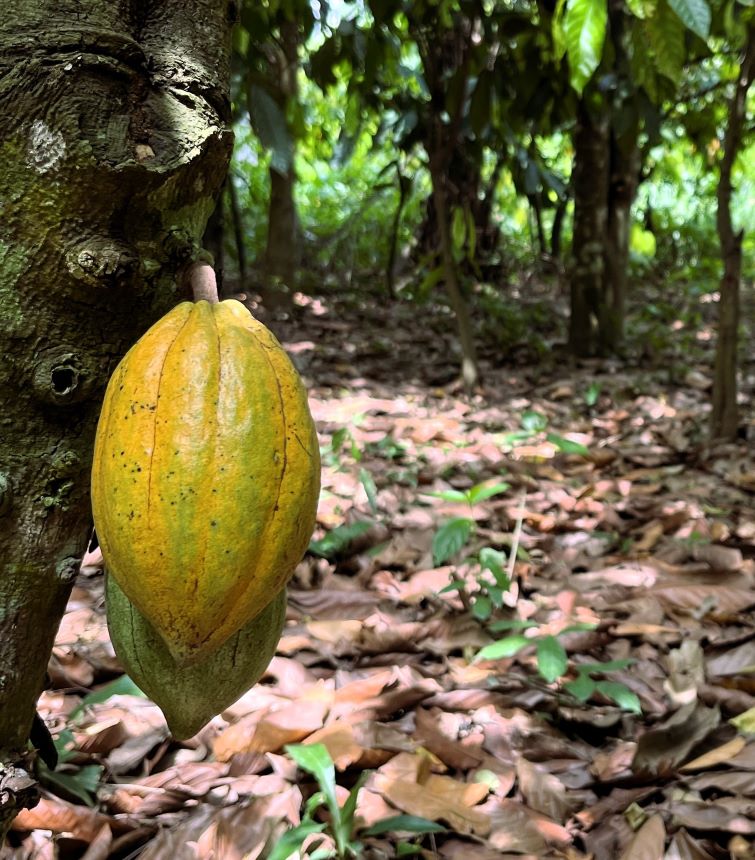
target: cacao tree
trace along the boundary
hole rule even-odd
[[[305,0],[290,2],[267,0],[263,3],[246,1],[242,7],[234,44],[234,81],[237,85],[239,106],[243,105],[252,127],[265,148],[270,151],[267,242],[261,262],[261,290],[265,304],[272,309],[291,308],[301,257],[301,233],[294,195],[296,176],[294,161],[296,139],[304,132],[298,80],[301,46],[309,36],[316,20],[310,3]],[[328,8],[322,3],[321,18]]]
[[[89,473],[95,424],[106,379],[124,351],[180,297],[182,272],[198,257],[201,237],[226,171],[231,146],[228,87],[231,27],[237,15],[235,2],[217,0],[5,0],[0,27],[0,141],[3,169],[0,179],[0,378],[3,430],[0,463],[0,837],[19,808],[35,803],[35,784],[29,774],[28,739],[56,630],[91,530]]]
[[[380,111],[384,125],[390,125],[396,145],[403,153],[421,152],[432,186],[418,243],[423,261],[429,261],[428,284],[443,283],[458,326],[463,382],[473,388],[479,375],[472,321],[473,286],[485,256],[494,254],[498,235],[492,216],[498,181],[504,166],[513,170],[517,187],[525,174],[533,201],[542,193],[545,175],[534,158],[520,158],[530,150],[538,119],[552,114],[555,91],[547,74],[531,74],[531,61],[543,36],[530,18],[535,10],[469,0],[414,2],[407,0],[374,0],[367,5],[372,17],[347,19],[311,58],[315,79],[325,86],[332,80],[332,69],[339,61],[350,66],[349,93],[366,110]],[[486,160],[495,161],[492,169],[485,174]],[[519,169],[525,161],[532,169]]]
[[[737,433],[739,421],[737,397],[737,381],[740,311],[740,289],[744,228],[736,229],[732,215],[733,172],[742,143],[747,115],[747,95],[755,76],[755,15],[751,14],[744,26],[743,50],[729,102],[721,158],[718,166],[717,213],[716,221],[723,267],[720,289],[710,436],[714,439],[733,439]]]
[[[656,139],[662,104],[672,99],[687,60],[706,50],[704,40],[709,34],[711,15],[706,0],[564,0],[551,22],[556,48],[567,56],[571,83],[580,96],[573,136],[574,154],[573,185],[575,206],[570,281],[571,303],[569,338],[570,351],[578,355],[604,354],[621,349],[624,333],[631,210],[642,171],[642,137],[646,147]]]

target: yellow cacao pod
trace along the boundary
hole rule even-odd
[[[177,664],[187,665],[211,654],[259,613],[284,586],[305,551],[314,526],[321,474],[317,438],[304,389],[295,369],[275,337],[236,300],[216,302],[181,303],[159,321],[127,353],[109,382],[97,430],[92,473],[93,515],[106,566],[127,597],[160,633]]]
[[[232,636],[213,654],[190,666],[178,667],[157,631],[128,599],[111,575],[106,578],[107,621],[112,644],[125,670],[133,680],[162,710],[172,734],[177,740],[191,737],[216,715],[233,703],[260,679],[274,655],[285,620],[286,596],[285,588],[250,622]]]

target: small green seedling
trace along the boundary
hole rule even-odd
[[[339,806],[336,794],[335,767],[327,748],[322,744],[297,744],[285,746],[285,750],[301,769],[314,776],[320,789],[307,802],[302,822],[283,836],[270,854],[268,860],[286,860],[298,851],[305,839],[312,834],[330,832],[336,847],[336,853],[324,848],[310,852],[308,856],[314,860],[323,860],[333,857],[343,860],[361,856],[362,846],[353,837],[355,827],[354,822],[358,794],[368,775],[363,773],[351,791],[343,807]],[[314,815],[321,806],[325,806],[329,814],[329,823],[315,822]]]

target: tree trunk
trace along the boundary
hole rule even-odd
[[[561,258],[561,250],[563,229],[563,225],[569,201],[569,197],[564,197],[558,204],[555,211],[551,232],[550,253],[552,258],[557,261]]]
[[[295,174],[293,166],[285,173],[280,173],[274,168],[270,167],[270,197],[268,213],[268,233],[263,268],[265,305],[271,310],[291,308],[300,261],[299,248],[299,229],[294,197]]]
[[[444,177],[437,169],[433,170],[431,164],[431,176],[440,243],[445,285],[449,296],[449,300],[457,321],[462,357],[462,379],[466,390],[472,390],[479,380],[479,376],[473,330],[469,310],[460,285],[456,263],[454,259],[448,209],[444,186]]]
[[[747,93],[755,75],[755,26],[749,25],[747,32],[747,44],[734,91],[729,107],[717,193],[717,225],[723,265],[718,313],[718,332],[715,357],[711,431],[711,439],[734,439],[738,428],[737,381],[737,360],[743,229],[735,233],[731,215],[732,171],[741,146],[746,109]]]
[[[528,202],[531,210],[534,215],[538,247],[537,252],[541,260],[547,256],[548,250],[543,222],[541,201],[538,194],[527,195]]]
[[[3,168],[0,174],[0,397],[3,426],[0,465],[0,839],[18,810],[35,802],[35,786],[27,774],[27,741],[53,640],[91,528],[89,477],[92,441],[101,397],[110,372],[125,350],[177,300],[177,273],[197,256],[200,238],[226,171],[231,142],[227,88],[232,4],[221,0],[6,0],[0,20],[0,146]]]
[[[595,117],[582,99],[579,104],[574,140],[575,153],[573,174],[574,218],[572,250],[573,258],[570,276],[571,302],[569,333],[569,347],[573,354],[580,356],[596,355],[599,347],[598,338],[604,279],[604,244],[608,214],[608,154],[609,128],[607,116],[602,110]]]
[[[218,289],[221,294],[224,286],[225,258],[225,201],[224,189],[221,189],[214,209],[207,223],[202,239],[203,248],[210,253],[213,259],[215,277]]]
[[[273,309],[288,309],[292,307],[300,261],[300,233],[294,195],[296,177],[292,154],[291,162],[286,171],[280,171],[271,165],[267,241],[263,264],[263,299],[267,307]],[[299,31],[297,21],[284,21],[280,28],[280,51],[275,53],[280,68],[274,69],[276,80],[270,82],[270,93],[277,103],[283,116],[287,116],[288,101],[298,99],[297,73],[299,66]],[[294,140],[293,128],[289,128],[290,139]]]
[[[233,228],[239,278],[239,289],[242,291],[246,289],[248,271],[244,231],[241,210],[235,185],[232,176],[229,176],[226,186],[228,193]]]
[[[603,354],[619,352],[623,344],[631,225],[631,209],[637,190],[640,166],[640,154],[635,135],[619,141],[611,134],[606,233],[604,253],[604,279],[601,300],[601,311],[599,325],[598,350]]]

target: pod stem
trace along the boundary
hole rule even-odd
[[[186,272],[186,278],[191,289],[194,302],[205,300],[211,303],[218,303],[219,299],[218,294],[216,276],[213,268],[211,264],[203,260],[199,260],[189,266]]]

